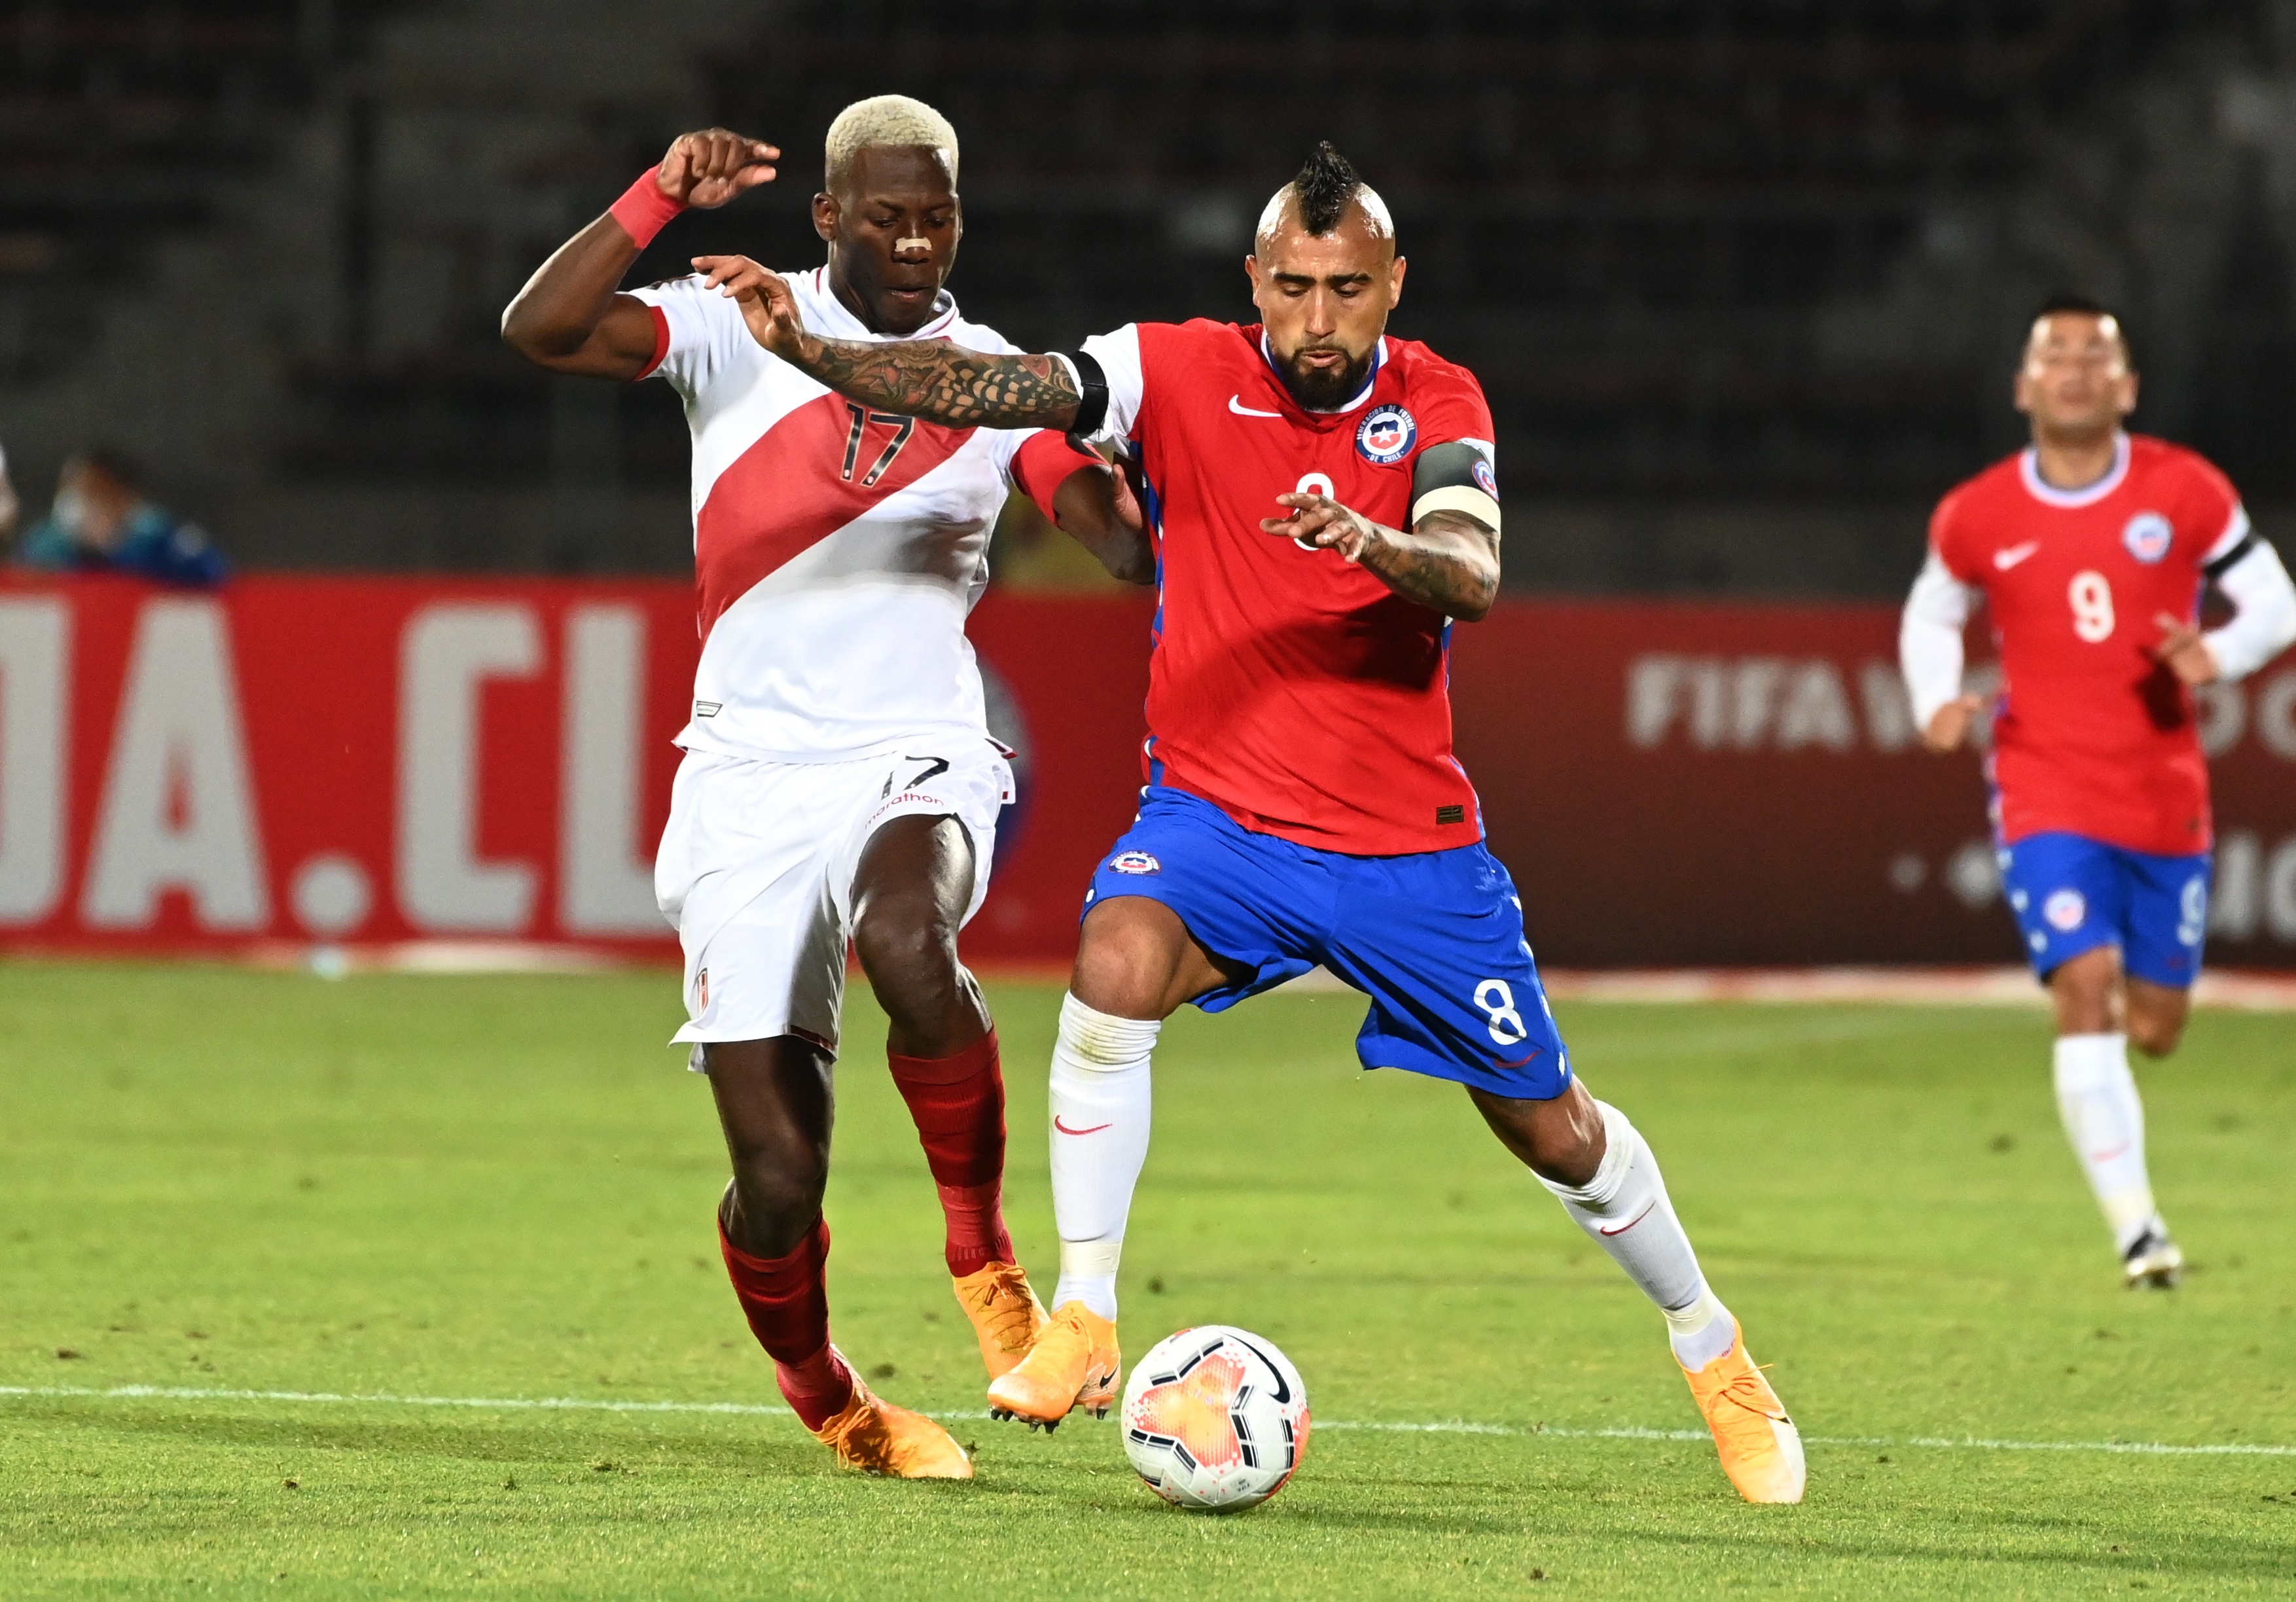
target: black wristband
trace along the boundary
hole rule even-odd
[[[1075,419],[1068,431],[1074,435],[1088,437],[1098,432],[1106,419],[1109,399],[1109,391],[1104,371],[1095,358],[1080,350],[1065,355],[1077,372],[1080,392]]]

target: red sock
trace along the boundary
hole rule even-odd
[[[718,1224],[721,1248],[735,1293],[755,1336],[775,1362],[777,1383],[787,1402],[809,1428],[816,1430],[849,1403],[854,1392],[853,1374],[829,1343],[824,1265],[831,1238],[824,1220],[817,1219],[810,1232],[787,1255],[766,1260],[742,1252],[726,1237],[721,1214]]]
[[[946,1222],[946,1259],[950,1273],[962,1278],[993,1262],[1013,1263],[1016,1256],[1001,1214],[1001,1187],[1006,1135],[1004,1091],[996,1033],[993,1028],[980,1041],[953,1057],[931,1060],[888,1053],[892,1077],[909,1108],[939,1190]]]

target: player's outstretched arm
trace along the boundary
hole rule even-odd
[[[744,257],[703,257],[693,264],[714,285],[740,301],[748,325],[760,346],[846,398],[870,408],[955,427],[1070,429],[1077,420],[1080,392],[1065,362],[1048,355],[987,355],[939,340],[854,341],[819,339],[806,331],[795,296],[783,278]]]
[[[776,147],[721,128],[680,135],[652,176],[652,192],[644,181],[560,248],[537,270],[505,310],[502,322],[503,340],[528,361],[555,372],[629,380],[644,374],[657,352],[652,316],[642,301],[618,292],[621,280],[660,225],[682,208],[713,208],[775,176]]]
[[[1496,530],[1464,512],[1448,509],[1427,511],[1406,531],[1380,526],[1327,496],[1311,493],[1287,493],[1275,498],[1291,514],[1261,521],[1262,531],[1313,547],[1331,549],[1379,576],[1398,593],[1460,621],[1477,622],[1488,615],[1496,600],[1500,576],[1499,538]]]

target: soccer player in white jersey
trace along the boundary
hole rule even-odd
[[[957,958],[956,933],[985,895],[998,814],[1013,793],[1006,754],[988,734],[980,675],[963,626],[986,581],[986,547],[1025,435],[938,425],[849,405],[756,344],[735,302],[699,276],[620,293],[620,280],[659,229],[686,207],[718,207],[775,176],[775,147],[718,128],[681,136],[615,206],[552,255],[504,313],[504,338],[525,357],[555,372],[630,380],[659,373],[681,394],[692,429],[701,663],[656,876],[659,901],[681,934],[693,1064],[711,1083],[734,1172],[718,1214],[723,1254],[740,1303],[791,1408],[848,1465],[903,1477],[969,1477],[969,1459],[939,1424],[874,1397],[829,1340],[823,1218],[840,1014],[849,940],[889,1018],[890,1069],[915,1121],[945,1209],[947,1263],[992,1378],[1018,1363],[1045,1321],[1001,1219],[1004,1100],[996,1034],[979,988]],[[956,137],[945,119],[919,101],[884,95],[850,105],[827,131],[824,191],[812,203],[825,265],[793,274],[809,322],[854,339],[953,337],[975,348],[1012,349],[994,331],[964,321],[943,285],[962,234]],[[1053,505],[1059,520],[1122,577],[1152,576],[1136,508],[1115,474],[1064,470]]]

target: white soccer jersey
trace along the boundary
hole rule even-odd
[[[1029,431],[949,428],[853,405],[759,347],[734,300],[690,276],[633,292],[653,311],[658,339],[654,367],[683,396],[693,437],[693,501],[701,650],[691,720],[676,740],[682,747],[780,761],[841,761],[885,754],[904,742],[936,733],[986,738],[983,691],[964,621],[986,584],[989,532],[1010,488],[1012,459]],[[823,269],[787,276],[810,331],[832,339],[879,340],[829,291]],[[992,330],[964,321],[945,290],[930,322],[907,339],[946,339],[985,353],[1016,349]]]

